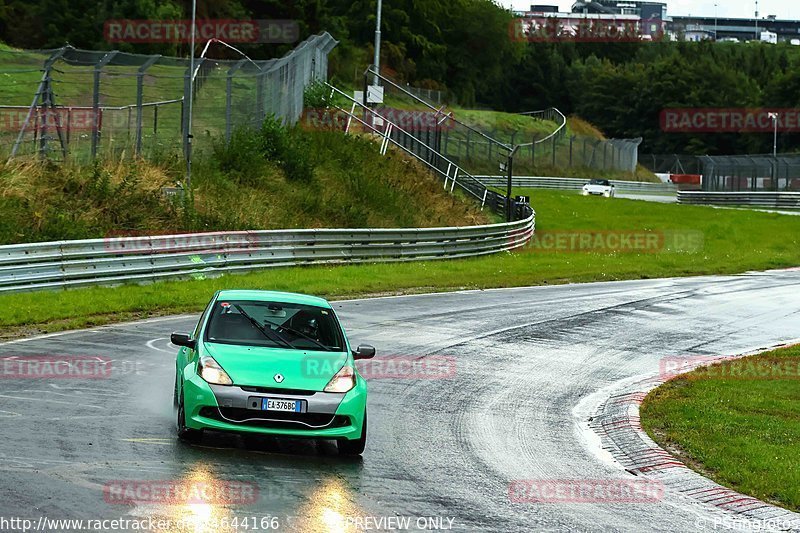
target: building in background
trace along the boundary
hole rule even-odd
[[[749,18],[723,18],[683,16],[673,16],[667,26],[667,31],[680,39],[691,40],[698,40],[690,37],[705,35],[707,39],[713,39],[716,34],[716,40],[731,42],[762,41],[772,43],[776,43],[780,41],[790,41],[800,38],[800,21],[794,20],[779,20],[773,16],[761,19]]]
[[[667,3],[663,1],[637,0],[577,0],[572,6],[571,13],[559,12],[558,6],[546,4],[531,5],[529,12],[516,12],[519,17],[541,21],[544,17],[557,17],[561,26],[574,27],[581,23],[616,24],[622,27],[628,27],[632,24],[638,24],[643,41],[664,37],[673,40],[699,41],[704,40],[715,40],[723,42],[734,42],[760,41],[770,43],[775,43],[784,41],[800,45],[800,20],[779,20],[774,14],[764,18],[731,18],[680,16],[670,16],[667,12]]]

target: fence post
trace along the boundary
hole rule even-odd
[[[44,63],[44,73],[37,88],[33,101],[29,109],[24,122],[16,139],[9,158],[15,157],[18,150],[22,143],[24,136],[37,107],[41,96],[46,85],[49,86],[50,82],[50,73],[52,66],[66,51],[68,47],[63,47],[53,53]],[[34,139],[34,149],[36,143]]]
[[[97,150],[100,138],[100,105],[99,101],[100,95],[100,79],[103,67],[109,63],[119,51],[109,51],[96,65],[95,63],[93,85],[93,125],[91,149],[91,155],[92,159],[96,159]]]
[[[225,136],[226,142],[230,141],[232,126],[232,80],[235,73],[238,69],[242,67],[247,60],[243,59],[236,63],[227,71],[226,86],[226,102],[225,113],[226,117],[225,119],[226,123]]]
[[[575,135],[574,135],[570,137],[569,144],[569,167],[571,168],[573,165],[573,144],[575,139]]]
[[[188,138],[187,134],[188,130],[188,105],[191,87],[190,81],[191,75],[191,69],[187,68],[184,78],[184,93],[181,108],[181,134],[183,146],[183,152],[186,159],[188,160],[188,153],[189,149],[188,144]]]
[[[137,71],[137,100],[136,107],[137,111],[136,116],[136,136],[135,155],[140,156],[142,151],[143,125],[143,83],[146,70],[156,62],[162,56],[156,55],[147,60]]]
[[[66,138],[66,143],[67,147],[69,146],[71,137],[71,117],[72,119],[71,107],[67,107],[67,115]]]
[[[552,141],[552,166],[556,168],[556,159],[557,139],[557,135],[554,135]]]

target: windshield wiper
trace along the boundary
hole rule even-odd
[[[269,330],[269,332],[259,324],[259,322],[248,314],[237,304],[232,304],[240,313],[243,316],[250,321],[253,326],[269,340],[282,344],[291,349],[296,349],[281,336]]]
[[[333,351],[333,349],[323,344],[309,336],[291,328],[282,325],[278,327],[282,330],[284,330],[297,336],[307,340],[315,344],[321,348],[325,351]]]

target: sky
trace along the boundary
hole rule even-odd
[[[715,4],[717,4],[716,10],[719,17],[753,17],[755,10],[755,0],[666,0],[668,7],[667,11],[669,15],[694,16],[704,16],[711,17],[715,16]],[[800,0],[759,0],[758,5],[759,16],[763,18],[769,15],[776,15],[780,19],[800,19]],[[532,4],[549,5],[558,5],[561,11],[570,11],[574,0],[499,0],[499,4],[518,10],[528,10]]]

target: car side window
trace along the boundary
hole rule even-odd
[[[213,300],[209,303],[198,321],[192,336],[193,339],[198,339],[202,325],[206,319],[206,318],[212,307],[214,302],[217,299],[211,299]]]

